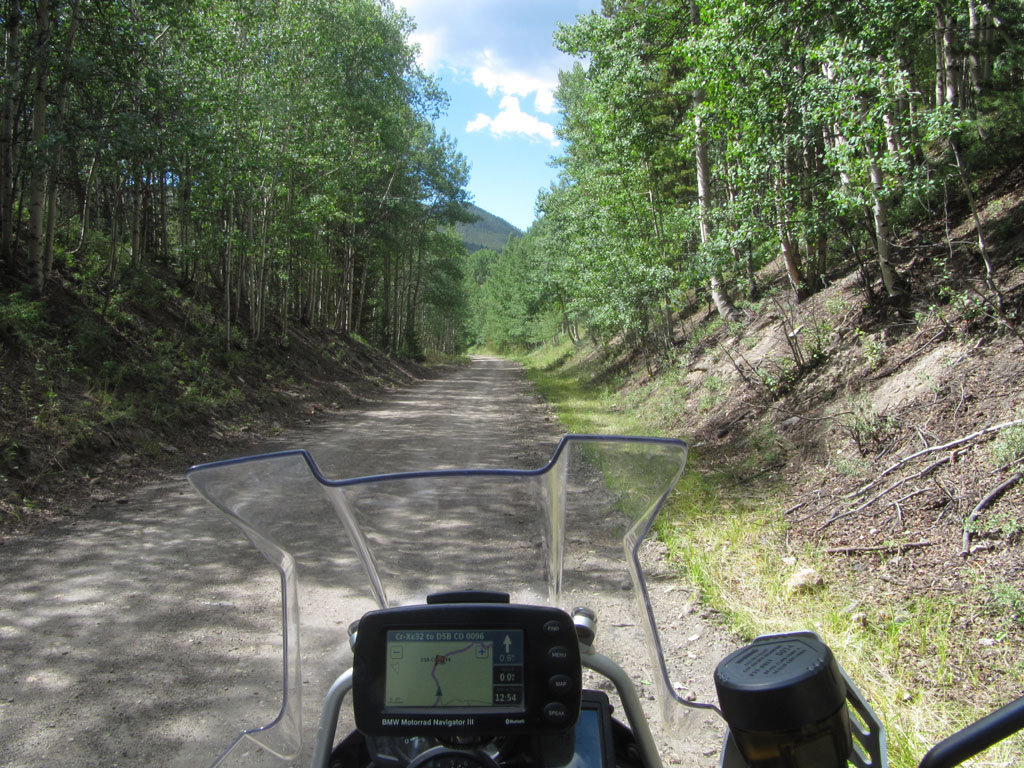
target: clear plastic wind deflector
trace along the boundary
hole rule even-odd
[[[690,705],[675,694],[663,660],[655,618],[638,554],[659,510],[684,470],[687,453],[685,442],[668,439],[569,435],[562,439],[547,466],[531,470],[463,469],[327,480],[306,451],[285,452],[197,466],[187,476],[199,493],[229,518],[280,573],[282,634],[280,647],[282,701],[279,715],[268,724],[238,723],[243,731],[214,765],[277,766],[308,759],[320,704],[328,687],[350,664],[346,627],[373,608],[420,602],[431,592],[470,588],[509,592],[513,602],[554,605],[569,611],[597,593],[625,594],[634,618],[599,616],[598,651],[603,638],[614,632],[632,633],[627,642],[647,645],[656,682],[664,714],[678,733]]]

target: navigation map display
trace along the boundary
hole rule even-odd
[[[466,602],[454,601],[400,606],[367,612],[359,621],[353,645],[352,685],[353,709],[357,729],[367,736],[442,735],[484,736],[564,732],[573,726],[579,716],[582,686],[582,669],[577,632],[570,615],[555,607],[519,605],[506,602]]]
[[[483,710],[514,713],[524,711],[524,676],[523,631],[518,629],[407,629],[386,631],[386,661],[384,709],[392,713],[407,712],[422,708],[433,709]]]

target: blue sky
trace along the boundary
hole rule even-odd
[[[410,40],[421,47],[420,65],[437,77],[451,99],[448,114],[437,123],[452,136],[471,164],[469,190],[476,204],[525,231],[535,218],[534,207],[538,191],[549,186],[558,174],[549,161],[561,151],[554,130],[560,118],[553,100],[559,70],[571,68],[573,59],[554,49],[551,36],[559,21],[571,23],[577,15],[599,9],[601,0],[395,0],[396,6],[403,7],[418,25]]]

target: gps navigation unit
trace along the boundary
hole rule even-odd
[[[523,632],[518,629],[416,629],[412,630],[390,630],[386,632],[385,712],[413,712],[422,707],[455,708],[485,708],[510,712],[523,711]]]
[[[574,624],[565,612],[554,608],[492,603],[461,603],[406,606],[367,613],[359,622],[354,649],[353,692],[356,727],[367,735],[529,733],[561,731],[574,725],[579,714],[582,680],[579,651]]]

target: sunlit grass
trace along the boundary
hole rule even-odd
[[[960,670],[968,668],[949,632],[955,600],[924,597],[900,605],[854,593],[849,584],[831,580],[805,596],[790,593],[785,580],[798,567],[814,567],[825,571],[822,555],[812,549],[787,549],[786,527],[778,508],[767,498],[761,506],[746,503],[734,504],[719,496],[713,509],[691,500],[711,495],[701,486],[714,478],[702,478],[683,487],[666,513],[662,527],[673,561],[679,565],[685,579],[700,588],[703,601],[719,612],[732,630],[746,641],[760,634],[810,628],[822,637],[885,722],[889,737],[892,766],[915,766],[930,746],[985,712],[969,710],[933,694],[953,688]]]
[[[767,633],[811,629],[822,637],[883,720],[888,734],[890,764],[895,768],[912,768],[932,745],[989,711],[964,704],[963,690],[984,690],[985,665],[996,663],[1015,671],[1024,685],[1024,665],[1009,652],[1001,661],[980,655],[973,639],[958,631],[956,619],[964,604],[957,596],[919,596],[899,602],[891,595],[871,593],[828,565],[826,554],[812,546],[794,544],[788,537],[785,515],[771,488],[756,488],[728,471],[711,470],[695,450],[685,474],[659,519],[658,532],[682,578],[700,590],[702,601],[717,612],[732,631],[745,640]],[[616,382],[608,384],[597,364],[588,362],[583,351],[566,342],[523,357],[530,378],[569,432],[686,437],[672,432],[664,415],[673,411],[671,399],[679,387],[664,387],[623,397]],[[977,765],[1007,766],[1024,764],[1024,739],[1018,736],[986,752]],[[799,567],[811,567],[828,576],[823,585],[807,594],[795,594],[786,587],[786,579]],[[769,454],[752,445],[750,461],[736,462],[743,471],[752,472],[751,461],[769,461]],[[865,560],[868,567],[881,561]]]
[[[424,362],[428,365],[468,365],[471,361],[469,355],[455,355],[444,353],[438,350],[431,350],[429,349],[424,351]]]
[[[622,407],[618,382],[595,384],[594,380],[602,373],[598,365],[583,358],[579,349],[567,340],[559,344],[543,347],[520,359],[526,366],[527,375],[539,392],[554,409],[561,423],[571,432],[601,434],[645,434],[653,436],[665,436],[662,432],[652,429],[638,418],[634,410]]]

